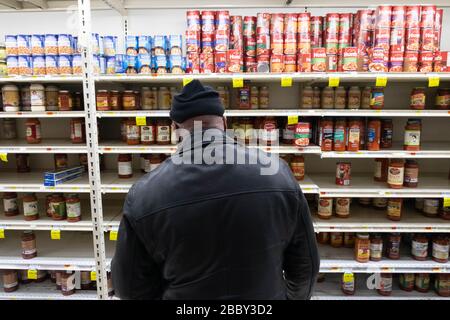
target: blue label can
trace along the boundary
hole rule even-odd
[[[17,43],[18,55],[28,56],[31,55],[31,49],[30,42],[31,38],[29,35],[25,35],[21,34],[19,35],[17,35]]]
[[[151,55],[149,54],[139,54],[138,57],[137,65],[137,69],[138,73],[143,74],[150,74],[152,73],[151,66]]]
[[[103,39],[103,47],[104,55],[107,57],[115,57],[115,56],[117,52],[117,37],[115,36],[104,36]]]
[[[46,34],[44,40],[45,55],[47,56],[50,55],[54,56],[58,55],[58,39],[56,34]]]
[[[106,58],[103,56],[99,56],[100,68],[100,74],[106,74]]]
[[[18,56],[18,63],[19,75],[32,75],[31,60],[31,56]]]
[[[70,55],[73,53],[72,42],[72,36],[69,34],[59,34],[58,37],[58,54],[61,55]]]
[[[17,40],[17,36],[15,35],[6,35],[5,38],[5,44],[6,52],[8,56],[14,56],[18,55]]]
[[[58,60],[57,62],[59,70],[59,74],[64,75],[70,75],[73,73],[72,66],[72,56],[70,55],[60,55],[59,57],[58,55]]]
[[[125,73],[126,68],[125,65],[125,55],[121,54],[117,54],[115,58],[115,73],[119,74],[124,73]]]
[[[96,33],[92,33],[91,39],[92,51],[94,55],[98,55],[100,51],[99,36],[100,35]]]
[[[139,36],[138,39],[138,54],[151,54],[150,49],[151,51],[149,38],[148,36]]]
[[[159,56],[161,56],[166,55],[167,45],[167,41],[166,36],[165,36],[158,35],[154,37],[154,55]]]
[[[114,56],[112,57],[105,57],[106,59],[106,74],[115,74],[116,72],[116,57]]]
[[[46,74],[49,75],[57,75],[58,73],[58,67],[57,60],[57,56],[50,55],[46,55],[45,58]]]
[[[37,35],[37,34],[31,36],[31,54],[34,55],[40,56],[45,54],[44,41],[45,36],[43,35]]]
[[[19,75],[18,62],[18,56],[10,56],[12,55],[8,56],[6,60],[7,66],[7,71],[8,75]]]
[[[135,36],[126,36],[125,42],[126,44],[126,55],[131,56],[137,56],[138,52],[138,38]]]
[[[72,58],[72,66],[73,74],[78,75],[82,74],[82,61],[81,54],[74,54]]]
[[[32,63],[33,75],[45,75],[46,73],[45,55],[35,55],[33,56],[32,57]]]

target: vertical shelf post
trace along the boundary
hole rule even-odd
[[[91,211],[93,226],[93,240],[97,279],[97,293],[99,299],[108,299],[108,294],[106,264],[105,239],[103,224],[102,197],[101,188],[100,163],[98,149],[98,130],[97,123],[95,90],[93,53],[91,42],[92,35],[91,24],[91,5],[90,0],[78,0],[79,36],[82,45],[83,87],[86,126],[87,148],[88,153],[90,194]]]

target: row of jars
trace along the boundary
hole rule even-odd
[[[46,216],[56,221],[66,220],[69,222],[77,222],[82,219],[81,210],[81,202],[78,194],[70,194],[64,195],[60,193],[46,195],[45,202],[45,212]],[[25,221],[39,220],[40,216],[39,201],[35,193],[27,193],[22,197],[23,215]],[[5,192],[3,195],[3,205],[5,217],[11,217],[20,215],[19,204],[19,199],[17,193],[13,192]]]
[[[31,171],[30,164],[30,154],[15,154],[16,162],[16,171],[19,173],[27,173]],[[69,168],[68,161],[68,154],[53,154],[54,161],[54,165],[55,171]],[[88,171],[88,161],[87,154],[79,154],[78,157],[80,166],[83,166],[86,172]],[[100,155],[100,159],[101,169],[104,170],[104,160],[103,155]]]
[[[67,296],[72,295],[76,293],[77,274],[73,271],[61,270],[37,270],[36,275],[36,279],[30,279],[28,276],[28,270],[1,270],[0,273],[2,277],[3,288],[4,292],[9,293],[17,291],[21,285],[27,285],[33,283],[42,283],[48,279],[55,284],[56,290],[60,291],[62,295]],[[79,271],[79,290],[97,290],[97,286],[96,281],[91,280],[90,271]],[[108,292],[109,296],[114,296],[114,291],[110,272],[107,272],[107,278]]]
[[[139,154],[139,164],[141,172],[148,173],[156,169],[168,156],[164,154]],[[133,177],[133,158],[132,154],[119,154],[117,158],[118,165],[117,167],[118,177],[122,179],[127,179]]]
[[[334,232],[317,234],[317,241],[322,244],[328,244],[336,248],[341,247],[354,248],[354,258],[356,262],[365,263],[371,261],[381,261],[383,257],[394,260],[401,259],[402,237],[404,243],[410,244],[410,254],[413,259],[421,261],[427,260],[431,257],[432,260],[441,263],[448,263],[450,247],[450,240],[448,234],[437,234],[431,235],[418,233],[416,234],[406,234],[394,233],[386,234],[350,233]]]
[[[2,99],[3,111],[9,112],[26,111],[42,112],[43,111],[62,111],[83,110],[84,108],[83,98],[81,92],[71,92],[68,90],[60,90],[57,86],[51,85],[45,86],[41,84],[32,84],[28,86],[19,87],[15,85],[6,85],[2,87]]]
[[[40,144],[42,141],[42,128],[41,121],[37,118],[30,118],[25,120],[25,130],[26,142],[29,144]],[[73,144],[81,144],[86,142],[85,119],[83,118],[72,118],[70,121],[70,139]],[[17,123],[16,119],[3,119],[2,124],[2,138],[6,140],[10,140],[17,139]]]
[[[409,292],[415,290],[421,293],[429,292],[432,283],[434,291],[440,296],[445,297],[450,297],[450,274],[446,273],[429,274],[427,273],[402,273],[398,275],[398,285],[401,290]],[[381,296],[391,296],[393,289],[394,275],[391,273],[382,273],[377,274],[379,281],[377,291]],[[342,276],[340,285],[342,292],[346,295],[354,295],[356,292],[356,275],[347,271]],[[325,281],[324,277],[321,281]]]

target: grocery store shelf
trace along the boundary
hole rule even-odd
[[[308,113],[303,115],[316,116],[341,116],[374,117],[450,117],[450,110],[422,110],[400,109],[393,110],[389,109],[376,110],[360,109],[323,109],[319,110],[308,110]]]
[[[92,234],[87,232],[73,232],[61,233],[61,240],[50,240],[50,232],[38,231],[36,234],[36,239],[37,257],[30,259],[23,259],[21,256],[21,240],[20,238],[21,232],[10,232],[5,235],[5,239],[0,240],[1,251],[0,252],[0,269],[24,269],[47,270],[71,270],[90,271],[95,269],[95,263]]]
[[[82,80],[82,76],[75,76],[69,75],[65,76],[63,75],[55,76],[46,75],[42,76],[0,76],[0,84],[5,83],[80,83],[81,85]]]
[[[430,259],[425,261],[417,261],[410,257],[409,248],[402,248],[402,254],[400,260],[393,260],[383,257],[381,261],[370,261],[366,263],[359,263],[354,258],[354,248],[334,248],[328,245],[319,245],[320,261],[320,272],[325,273],[341,273],[347,271],[361,273],[377,273],[381,272],[396,273],[444,273],[450,271],[450,262],[444,263],[438,263]]]
[[[43,185],[44,175],[44,169],[40,172],[18,173],[4,171],[0,172],[0,191],[3,192],[65,192],[86,193],[90,193],[90,188],[87,175],[84,175],[76,179],[54,187],[47,187]]]
[[[246,73],[224,74],[167,74],[161,75],[157,74],[147,75],[129,75],[125,74],[105,75],[96,76],[94,77],[97,82],[122,82],[133,83],[137,82],[156,83],[174,83],[178,82],[181,84],[184,78],[189,78],[201,80],[203,82],[231,82],[233,78],[244,78],[242,79],[258,82],[270,82],[279,81],[285,77],[291,77],[293,81],[303,82],[307,81],[320,82],[325,82],[331,77],[338,77],[341,81],[356,82],[374,82],[381,75],[387,77],[388,82],[407,82],[428,81],[429,76],[438,76],[442,82],[450,80],[450,73],[409,73],[405,72],[399,73],[387,73],[383,74],[366,72],[328,73],[296,73]]]
[[[76,118],[85,117],[85,111],[53,111],[37,112],[23,111],[18,112],[0,112],[0,118]]]
[[[406,232],[424,232],[428,233],[439,232],[450,232],[450,224],[447,220],[436,218],[430,218],[423,215],[411,206],[404,206],[401,221],[391,221],[386,216],[386,210],[378,210],[371,207],[364,207],[355,203],[351,205],[349,217],[344,219],[334,216],[330,219],[325,220],[319,218],[315,213],[313,217],[313,224],[316,232]]]
[[[61,290],[57,290],[55,284],[50,281],[51,280],[47,280],[39,284],[35,282],[27,284],[20,284],[18,290],[14,292],[7,293],[2,290],[0,293],[0,300],[97,300],[97,295],[95,290],[76,290],[75,294],[68,296],[62,295]]]
[[[419,177],[419,186],[416,188],[409,188],[395,189],[389,188],[385,182],[375,182],[371,174],[353,174],[351,178],[351,186],[336,186],[334,175],[326,174],[311,174],[310,177],[317,185],[320,191],[321,197],[363,197],[378,198],[382,197],[425,198],[429,197],[434,198],[450,197],[450,181],[446,175],[432,174],[421,174]]]
[[[122,200],[107,200],[103,205],[103,210],[104,214],[103,221],[103,227],[105,232],[108,232],[112,230],[117,230],[119,226],[122,216],[122,209],[124,201]]]
[[[0,140],[0,153],[87,153],[86,144],[73,144],[70,140],[64,139],[42,139],[42,142],[39,144],[29,144],[23,140]]]
[[[403,150],[403,147],[401,143],[394,144],[393,148],[376,151],[361,150],[356,152],[346,151],[337,151],[321,152],[321,157],[324,158],[436,158],[445,159],[450,158],[450,143],[444,142],[426,142],[421,145],[421,151],[409,151]]]
[[[397,284],[394,278],[393,289],[391,296],[383,296],[377,293],[376,289],[368,289],[366,283],[367,276],[359,274],[355,275],[355,295],[345,295],[340,288],[341,287],[340,282],[341,276],[335,275],[327,274],[324,281],[316,284],[315,290],[313,295],[312,300],[449,300],[450,297],[441,297],[431,290],[427,293],[423,293],[413,290],[415,291],[408,292],[400,289]]]

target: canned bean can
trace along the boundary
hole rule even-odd
[[[31,38],[31,53],[32,55],[41,56],[45,54],[44,42],[45,36],[43,35],[32,35]]]
[[[36,55],[32,56],[32,63],[33,75],[45,75],[46,73],[45,56],[43,55]]]
[[[27,56],[31,55],[30,36],[28,35],[19,34],[18,36],[17,34],[17,45],[18,55],[21,56]]]
[[[74,75],[78,75],[82,74],[82,61],[81,54],[74,54],[72,58],[72,65],[73,73]]]
[[[31,58],[31,56],[18,56],[18,67],[19,75],[32,75]]]
[[[7,71],[8,75],[19,75],[18,60],[18,56],[10,56],[12,55],[8,56],[6,60],[7,66]]]
[[[106,60],[106,74],[115,74],[116,72],[116,58],[115,56],[109,57],[107,55]]]
[[[18,54],[17,36],[15,35],[6,35],[5,38],[5,42],[6,52],[8,56],[17,56]]]
[[[351,174],[351,163],[349,162],[339,162],[337,163],[336,174],[336,185],[346,186],[350,186]]]
[[[72,42],[72,36],[69,34],[59,34],[58,37],[57,41],[58,47],[58,54],[61,55],[70,55],[73,53]]]
[[[59,74],[64,75],[70,75],[73,73],[72,66],[72,56],[70,55],[59,55],[57,61],[58,68],[59,72]]]
[[[57,56],[58,54],[58,36],[55,34],[46,34],[44,39],[44,43],[45,55],[48,56]]]

